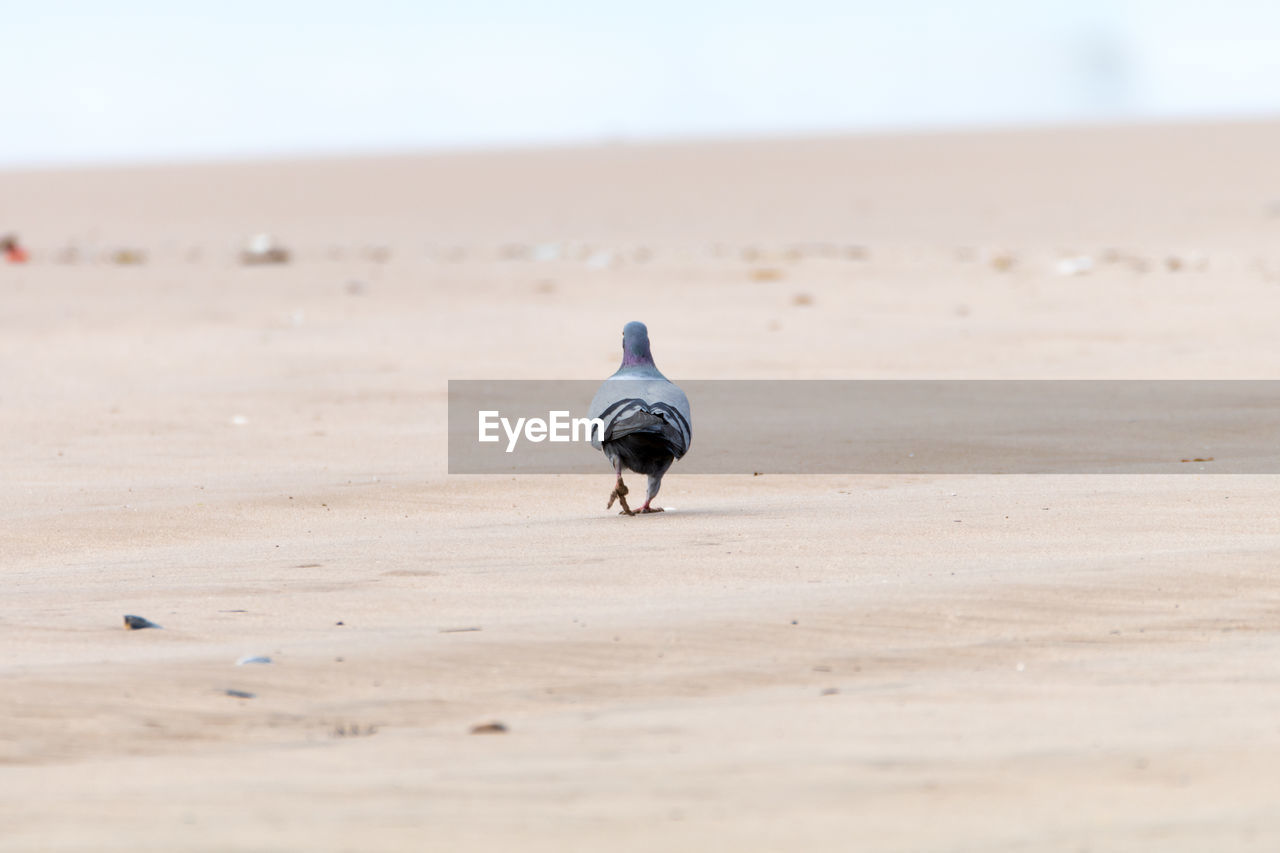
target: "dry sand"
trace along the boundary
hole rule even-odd
[[[0,848],[16,850],[1262,850],[1280,844],[1280,483],[1263,476],[877,477],[668,476],[661,499],[678,511],[629,520],[604,511],[610,476],[450,477],[444,473],[447,378],[602,378],[616,367],[621,324],[647,320],[660,366],[673,378],[1280,378],[1275,325],[1280,312],[1280,124],[666,145],[353,160],[0,174],[0,228],[18,229],[34,253],[29,266],[0,266],[0,562],[6,582],[0,613]],[[287,266],[237,267],[239,241],[260,229],[277,233],[296,253]],[[144,266],[115,266],[96,258],[123,247],[147,252]],[[1093,257],[1088,275],[1058,275],[1061,256]],[[164,630],[123,631],[124,613],[153,618]],[[270,655],[273,664],[234,666],[246,654]],[[494,719],[507,734],[469,734]]]

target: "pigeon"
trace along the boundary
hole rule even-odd
[[[618,370],[601,385],[590,406],[589,417],[603,420],[603,431],[592,431],[592,446],[602,451],[613,466],[617,479],[606,508],[618,500],[625,515],[660,512],[661,508],[651,505],[660,488],[663,477],[674,461],[683,457],[691,444],[691,419],[689,403],[685,393],[659,371],[653,360],[646,325],[631,321],[623,328],[623,360]],[[646,502],[634,512],[626,501],[627,490],[622,477],[623,468],[647,476]]]

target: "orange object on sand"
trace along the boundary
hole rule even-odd
[[[20,245],[15,235],[9,234],[0,236],[0,251],[4,252],[5,259],[12,263],[25,263],[28,259],[28,253]]]

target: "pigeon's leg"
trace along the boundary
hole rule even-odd
[[[662,507],[651,507],[651,502],[657,495],[661,485],[662,473],[655,476],[652,475],[648,477],[646,500],[642,507],[636,510],[637,513],[654,513],[663,511]]]
[[[630,492],[622,480],[622,464],[621,460],[616,460],[614,464],[617,479],[615,487],[609,498],[606,509],[611,508],[615,500],[619,501],[622,508],[621,514],[630,516],[635,514],[629,507],[625,496]]]

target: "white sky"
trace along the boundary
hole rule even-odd
[[[570,2],[551,0],[367,0],[357,3],[292,0],[13,2],[0,13],[0,166],[229,157],[759,133],[774,134],[1093,120],[1280,115],[1280,3],[1242,0],[951,0],[861,0]]]

